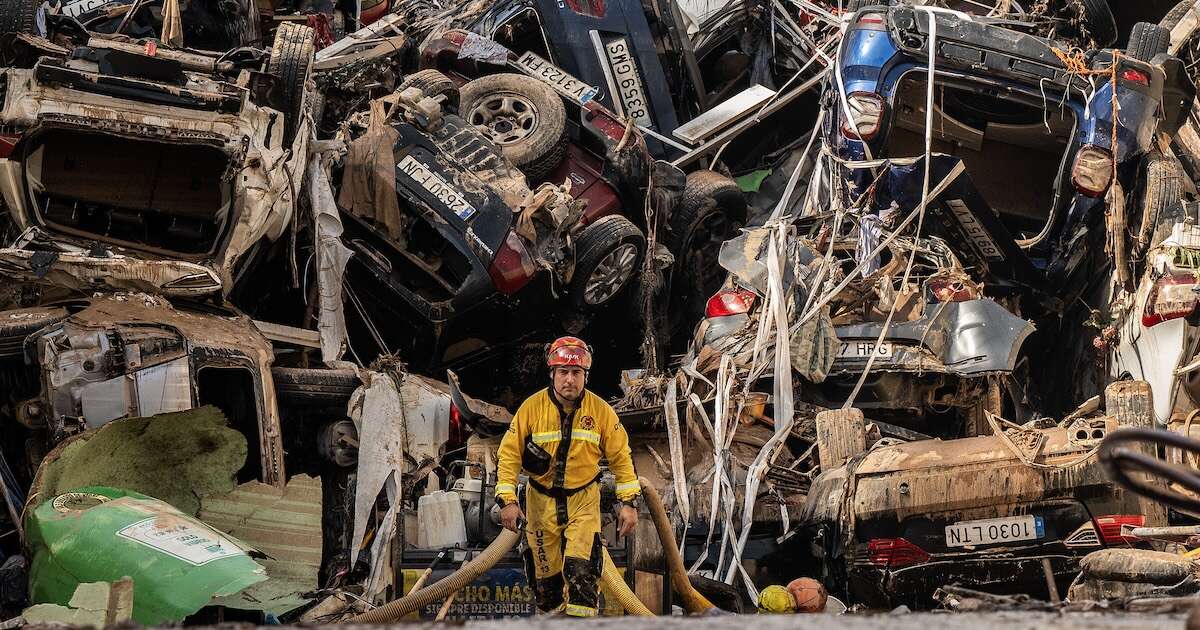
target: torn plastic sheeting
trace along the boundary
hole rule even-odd
[[[205,406],[197,409],[143,418],[120,419],[68,439],[59,445],[43,459],[31,488],[30,505],[35,505],[49,497],[83,486],[109,486],[153,496],[189,515],[197,514],[202,499],[211,495],[228,493],[234,490],[236,473],[245,465],[248,450],[246,436],[226,426],[223,414],[215,407]]]
[[[294,475],[283,489],[258,482],[241,484],[229,494],[203,498],[198,519],[267,555],[261,560],[269,579],[249,587],[235,595],[219,598],[216,603],[233,608],[245,610],[260,610],[276,615],[284,614],[308,602],[303,595],[317,589],[322,556],[322,485],[320,479],[304,475]]]
[[[346,328],[343,307],[343,276],[352,252],[342,242],[343,227],[329,181],[328,173],[322,166],[319,155],[313,155],[308,164],[309,199],[316,233],[316,277],[319,303],[318,328],[320,338],[322,361],[328,366],[341,359],[346,347]]]
[[[534,259],[542,268],[556,272],[564,280],[569,279],[574,267],[574,256],[567,237],[583,215],[585,202],[571,198],[569,185],[559,187],[545,183],[527,194],[513,228],[526,242]]]
[[[510,53],[509,49],[495,41],[472,32],[468,32],[463,43],[460,48],[458,54],[459,59],[474,60],[492,64],[501,65],[506,64]]]
[[[128,576],[134,581],[133,620],[146,625],[178,622],[210,603],[216,597],[234,594],[267,578],[264,568],[250,557],[246,546],[159,500],[135,492],[105,487],[85,487],[47,499],[29,514],[26,525],[27,545],[31,552],[30,592],[33,603],[69,604],[79,584],[87,582],[112,582]]]
[[[441,447],[449,437],[450,396],[420,377],[404,373],[362,372],[363,384],[352,396],[349,405],[349,415],[359,430],[360,444],[354,512],[354,527],[350,548],[356,550],[361,548],[369,517],[381,491],[387,490],[390,503],[394,506],[399,499],[396,495],[404,475],[412,472],[425,460],[439,461]]]
[[[395,145],[400,136],[398,131],[386,123],[384,101],[377,99],[370,102],[370,116],[366,132],[351,142],[345,161],[337,205],[353,215],[381,225],[391,239],[397,240],[401,238],[402,218],[396,187]]]
[[[775,228],[769,227],[760,227],[745,231],[737,236],[722,243],[718,255],[718,261],[721,267],[733,274],[740,284],[752,289],[762,297],[768,293],[768,271],[765,259],[767,255],[768,239]],[[800,265],[805,266],[818,258],[818,254],[789,235],[787,250],[799,249]],[[782,280],[785,291],[791,289],[795,282],[792,265],[782,271]]]

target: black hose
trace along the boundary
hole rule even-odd
[[[1099,451],[1099,459],[1109,477],[1117,484],[1138,495],[1158,501],[1179,510],[1191,512],[1200,512],[1200,500],[1155,484],[1153,480],[1136,479],[1132,473],[1144,473],[1171,481],[1186,490],[1200,496],[1200,474],[1190,466],[1173,464],[1146,454],[1144,447],[1134,446],[1140,444],[1178,448],[1182,451],[1200,456],[1200,441],[1168,430],[1145,428],[1129,428],[1114,432],[1104,439]]]

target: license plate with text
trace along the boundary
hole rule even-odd
[[[946,543],[947,547],[962,547],[1041,539],[1045,534],[1044,521],[1040,517],[1028,515],[1024,516],[958,522],[945,527]]]

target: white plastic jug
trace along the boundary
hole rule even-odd
[[[437,491],[420,497],[418,501],[418,531],[416,547],[426,549],[438,549],[457,546],[465,546],[467,538],[463,509],[459,494],[455,492]]]

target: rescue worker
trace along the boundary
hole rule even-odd
[[[544,612],[561,611],[570,616],[585,617],[597,615],[603,549],[600,534],[600,458],[604,457],[616,479],[616,493],[620,503],[618,532],[622,537],[631,533],[637,523],[640,487],[632,461],[628,437],[612,407],[584,387],[593,361],[591,351],[583,341],[574,337],[563,337],[550,344],[546,359],[552,386],[531,396],[520,406],[500,444],[496,498],[503,526],[516,532],[526,517],[527,571],[534,582],[538,608]],[[517,501],[517,478],[522,469],[528,476],[524,513]]]

